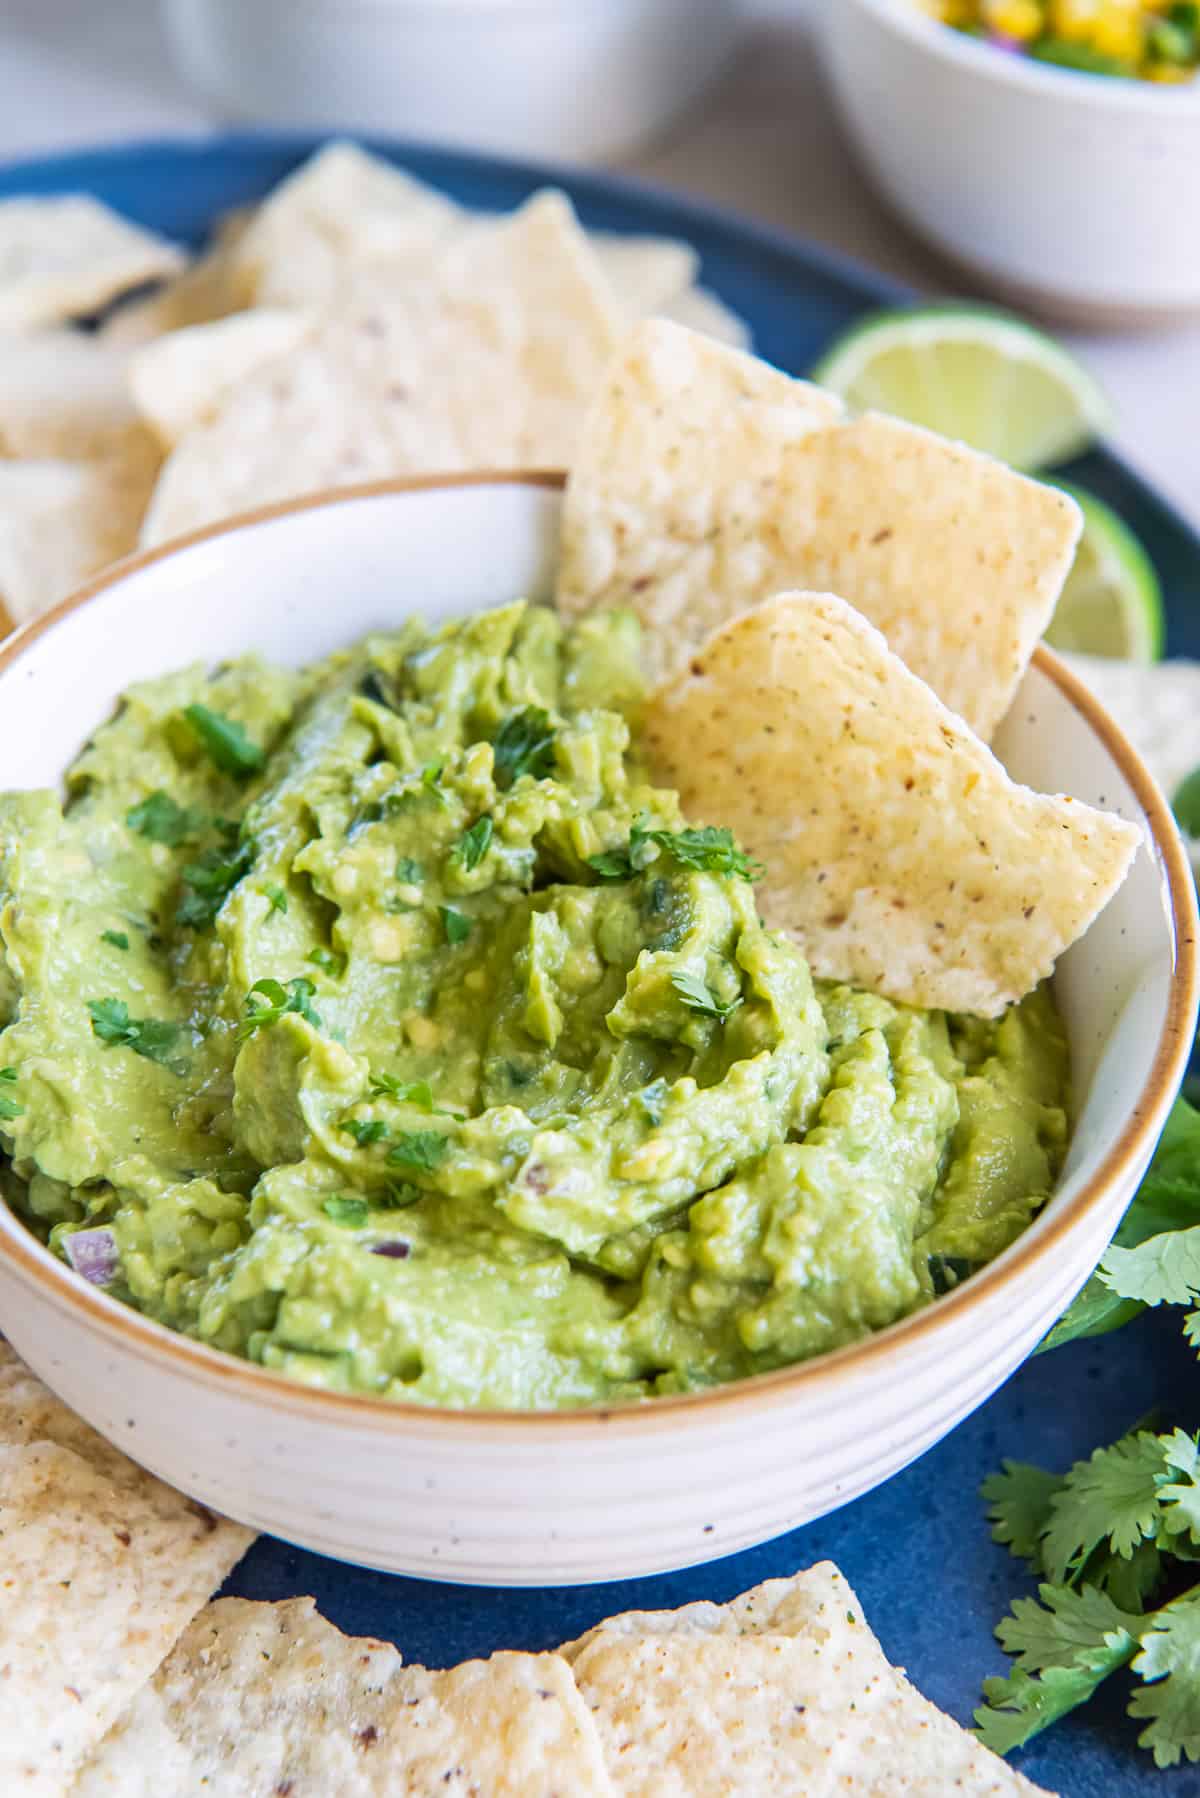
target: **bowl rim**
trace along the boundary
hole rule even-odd
[[[21,1282],[141,1360],[169,1368],[194,1384],[242,1388],[240,1397],[269,1401],[273,1411],[377,1428],[389,1435],[414,1431],[464,1437],[485,1433],[498,1439],[559,1433],[640,1432],[667,1424],[704,1424],[717,1409],[767,1410],[787,1401],[798,1389],[849,1381],[901,1348],[922,1344],[947,1323],[1018,1282],[1103,1202],[1111,1189],[1151,1151],[1187,1066],[1200,998],[1199,928],[1194,877],[1169,807],[1132,745],[1076,675],[1042,643],[1031,660],[1083,717],[1119,766],[1147,819],[1151,848],[1165,878],[1175,955],[1164,1024],[1142,1090],[1116,1142],[1070,1202],[1034,1241],[1029,1231],[954,1292],[860,1341],[796,1364],[690,1393],[549,1411],[449,1408],[315,1388],[174,1331],[85,1283],[38,1241],[0,1201],[0,1256]],[[196,547],[285,517],[382,498],[489,487],[563,492],[567,476],[558,470],[477,470],[463,473],[388,478],[260,506],[122,559],[0,643],[0,676],[8,672],[32,645],[72,615],[123,585],[130,577],[175,559]]]
[[[1138,114],[1160,110],[1188,116],[1200,113],[1200,72],[1188,83],[1156,83],[1129,77],[1103,76],[1042,63],[1021,54],[1007,54],[987,42],[974,39],[924,12],[913,0],[839,0],[845,6],[855,4],[884,26],[948,64],[1021,90],[1035,97],[1095,104],[1099,109]]]

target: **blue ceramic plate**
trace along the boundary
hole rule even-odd
[[[857,1589],[886,1650],[936,1703],[967,1723],[984,1675],[1006,1665],[990,1632],[1013,1596],[1030,1588],[1019,1565],[990,1541],[976,1490],[1003,1456],[1060,1467],[1120,1433],[1149,1409],[1199,1385],[1176,1321],[1149,1317],[1116,1336],[1035,1359],[942,1444],[875,1493],[817,1523],[757,1550],[672,1576],[600,1587],[519,1592],[444,1586],[357,1570],[262,1538],[232,1578],[228,1591],[265,1600],[311,1592],[324,1613],[345,1630],[396,1640],[407,1659],[439,1666],[502,1648],[549,1648],[618,1609],[675,1606],[703,1597],[718,1600],[826,1557],[836,1560]],[[832,337],[865,311],[908,299],[906,292],[831,254],[697,205],[613,178],[393,145],[374,145],[469,207],[507,210],[548,181],[565,189],[589,226],[683,236],[701,251],[704,281],[751,324],[759,353],[785,369],[803,375]],[[238,136],[200,142],[143,144],[0,168],[0,196],[88,191],[146,225],[198,245],[221,212],[257,200],[314,147],[311,139]],[[1160,1798],[1200,1798],[1200,1771],[1157,1772],[1136,1744],[1120,1681],[1110,1681],[1099,1698],[1016,1758],[1029,1776],[1071,1798],[1157,1793]],[[1065,471],[1118,509],[1146,545],[1165,584],[1170,653],[1200,656],[1200,538],[1116,456],[1098,450]]]

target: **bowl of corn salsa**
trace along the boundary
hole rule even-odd
[[[825,9],[824,49],[828,72],[848,135],[871,180],[904,221],[952,262],[956,282],[1058,321],[1114,327],[1155,325],[1200,312],[1200,234],[1187,229],[1187,203],[1200,167],[1200,0],[836,0]]]
[[[1200,0],[913,0],[920,9],[942,23],[1009,53],[1022,54],[1047,66],[1088,74],[1172,84],[1191,81],[1200,67]]]

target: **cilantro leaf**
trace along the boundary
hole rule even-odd
[[[369,1078],[370,1092],[376,1096],[388,1096],[398,1101],[412,1103],[432,1112],[438,1109],[434,1104],[432,1089],[427,1081],[402,1082],[393,1074],[372,1072]]]
[[[187,706],[183,714],[201,741],[210,759],[220,771],[240,779],[246,779],[261,769],[266,759],[264,750],[250,739],[241,725],[223,714],[195,702]]]
[[[1192,1590],[1155,1612],[1142,1632],[1140,1649],[1131,1670],[1145,1682],[1135,1690],[1128,1706],[1130,1716],[1148,1721],[1138,1738],[1140,1745],[1151,1750],[1159,1768],[1175,1765],[1184,1757],[1191,1761],[1200,1760],[1200,1593]]]
[[[262,890],[270,903],[270,908],[283,914],[288,914],[288,898],[285,889],[280,885],[272,883],[264,886]]]
[[[1100,1280],[1118,1296],[1151,1307],[1161,1304],[1183,1304],[1194,1302],[1200,1294],[1200,1224],[1191,1228],[1153,1236],[1131,1249],[1112,1244],[1106,1253],[1099,1270]]]
[[[527,707],[505,719],[493,741],[495,782],[503,791],[524,775],[539,779],[549,776],[555,768],[554,742],[556,733],[548,712],[541,707]]]
[[[1177,1428],[1171,1435],[1162,1437],[1165,1476],[1159,1488],[1159,1500],[1163,1507],[1162,1522],[1169,1541],[1164,1545],[1177,1554],[1200,1548],[1200,1449],[1195,1438]],[[1177,1539],[1185,1535],[1191,1539],[1187,1550]]]
[[[237,1027],[236,1040],[241,1043],[264,1027],[274,1024],[287,1014],[296,1013],[316,1029],[322,1028],[322,1020],[312,1007],[311,1000],[316,990],[312,982],[301,975],[288,981],[286,986],[271,978],[260,979],[251,986],[246,998],[246,1014]]]
[[[1041,1536],[1049,1521],[1051,1500],[1063,1487],[1063,1476],[1049,1473],[1035,1466],[1006,1459],[1000,1472],[990,1475],[982,1484],[980,1492],[986,1503],[993,1539],[1009,1548],[1013,1555],[1031,1562],[1036,1572],[1041,1566]]]
[[[741,995],[729,1002],[724,1002],[715,996],[701,977],[685,970],[675,970],[671,976],[672,985],[686,1006],[704,1015],[723,1021],[742,1003]]]
[[[429,762],[420,768],[419,775],[421,788],[445,808],[449,803],[449,797],[442,789],[440,783],[444,764],[440,762]]]
[[[472,928],[472,920],[457,908],[447,905],[441,905],[439,911],[447,942],[454,946],[461,944],[470,936]]]
[[[335,1222],[353,1228],[361,1228],[367,1224],[369,1216],[369,1206],[365,1199],[357,1197],[334,1196],[324,1200],[322,1209]]]
[[[140,1056],[164,1066],[177,1075],[185,1071],[185,1065],[173,1057],[172,1052],[179,1038],[180,1025],[162,1020],[131,1018],[126,1002],[110,997],[85,1001],[91,1017],[93,1033],[106,1045],[127,1047]]]
[[[1065,1477],[1061,1489],[1050,1499],[1050,1519],[1042,1537],[1044,1566],[1050,1579],[1057,1584],[1079,1575],[1093,1552],[1102,1545],[1126,1559],[1143,1540],[1153,1537],[1160,1522],[1159,1484],[1166,1464],[1161,1439],[1149,1432],[1138,1431],[1074,1464]]]
[[[128,951],[130,944],[130,940],[127,933],[120,931],[109,929],[101,932],[101,940],[122,951]]]
[[[157,789],[126,811],[125,820],[128,827],[150,840],[174,847],[199,834],[207,822],[204,813],[191,808],[181,807],[164,789]]]
[[[488,814],[484,814],[471,825],[459,839],[452,853],[468,871],[473,871],[483,859],[492,841],[494,830],[493,818]]]
[[[423,868],[421,863],[413,857],[401,856],[397,861],[395,868],[395,878],[403,884],[419,884],[423,877]]]
[[[1200,837],[1200,767],[1192,770],[1177,787],[1171,801],[1172,809],[1180,829],[1190,836]]]
[[[360,1147],[365,1147],[385,1139],[390,1132],[385,1121],[378,1119],[344,1119],[339,1127],[353,1137]]]
[[[631,877],[633,871],[627,849],[615,849],[596,853],[587,857],[587,864],[605,880],[624,880]]]
[[[387,1159],[393,1164],[425,1172],[433,1172],[444,1159],[449,1147],[449,1138],[440,1131],[417,1131],[400,1134]]]
[[[1111,1669],[1099,1670],[1091,1666],[1048,1667],[1040,1676],[1017,1671],[1004,1678],[994,1677],[983,1681],[985,1704],[974,1712],[976,1732],[983,1744],[1001,1756],[1023,1745],[1065,1715],[1090,1699]]]
[[[648,828],[639,817],[631,828],[627,846],[613,849],[588,857],[588,865],[604,879],[627,879],[650,864],[656,849],[668,854],[682,866],[702,871],[754,880],[764,871],[739,848],[730,829],[722,827],[688,827],[678,832]]]
[[[0,1091],[0,1119],[12,1120],[23,1114],[25,1107],[7,1092]],[[6,1085],[15,1085],[18,1079],[18,1070],[12,1066],[0,1068],[0,1081]]]
[[[1081,1588],[1041,1583],[1038,1600],[1018,1597],[1013,1603],[1011,1616],[1002,1620],[994,1632],[1005,1652],[1014,1657],[1014,1668],[1027,1673],[1039,1673],[1056,1666],[1082,1665],[1110,1672],[1133,1655],[1137,1636],[1146,1622],[1141,1615],[1122,1611],[1107,1594],[1092,1586]]]
[[[209,849],[182,870],[183,893],[176,910],[176,921],[182,926],[199,929],[211,926],[229,894],[250,869],[254,856],[253,843],[244,843],[232,848],[223,845]]]

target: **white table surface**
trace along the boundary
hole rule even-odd
[[[862,179],[837,131],[818,73],[812,43],[812,15],[823,0],[745,0],[748,16],[744,49],[722,84],[669,139],[629,161],[635,172],[716,201],[838,248],[927,292],[954,292],[954,280],[889,217]],[[171,133],[203,134],[221,123],[212,110],[192,96],[172,70],[159,30],[156,0],[0,0],[0,160],[112,140]],[[1200,527],[1200,467],[1196,415],[1200,407],[1200,328],[1200,322],[1148,336],[1066,335],[1097,373],[1116,403],[1118,447]]]

